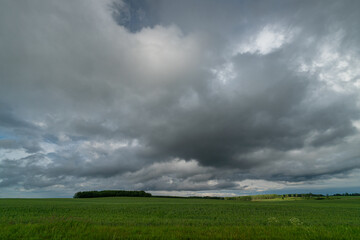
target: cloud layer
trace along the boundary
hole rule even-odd
[[[359,101],[360,79],[360,33],[355,30],[360,18],[356,10],[360,7],[358,1],[304,1],[266,1],[259,3],[251,1],[140,1],[135,4],[130,1],[30,1],[9,1],[0,3],[0,137],[0,186],[5,192],[46,192],[53,193],[97,189],[141,189],[150,191],[183,193],[231,191],[235,193],[310,185],[328,187],[337,179],[342,179],[344,186],[360,180],[357,172],[360,167]]]

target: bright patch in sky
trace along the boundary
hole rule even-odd
[[[274,25],[267,25],[262,28],[259,32],[252,36],[251,36],[243,42],[239,44],[235,50],[234,55],[247,53],[265,55],[270,53],[280,48],[285,44],[290,42],[293,38],[295,34],[295,30],[291,31],[287,30],[280,26]]]

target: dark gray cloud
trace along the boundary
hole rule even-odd
[[[359,107],[360,70],[360,33],[357,29],[359,3],[355,1],[226,1],[122,1],[118,0],[96,1],[79,1],[63,3],[56,1],[37,1],[27,2],[1,1],[0,6],[0,85],[0,186],[12,191],[64,191],[111,188],[144,189],[152,191],[213,191],[228,190],[241,191],[285,188],[298,184],[320,186],[326,181],[330,184],[337,179],[349,184],[358,181],[360,130]]]

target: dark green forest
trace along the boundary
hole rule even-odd
[[[360,193],[343,193],[341,194],[337,193],[332,195],[328,195],[308,193],[303,193],[299,194],[281,194],[283,195],[273,194],[254,195],[248,196],[225,197],[207,196],[190,196],[186,197],[178,196],[153,196],[160,198],[188,198],[209,199],[228,200],[232,200],[249,201],[267,199],[275,199],[282,198],[280,199],[293,198],[313,199],[318,200],[329,199],[329,197],[348,196],[360,196]],[[81,191],[74,194],[73,198],[89,198],[110,197],[153,197],[152,194],[148,193],[144,191],[137,191],[115,190],[105,190],[101,191]]]
[[[134,191],[116,190],[106,190],[102,191],[87,191],[79,192],[75,193],[74,198],[90,198],[109,197],[149,197],[153,196],[149,193],[144,192],[146,191]]]

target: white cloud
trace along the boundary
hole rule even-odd
[[[358,91],[360,79],[360,70],[359,68],[360,60],[357,54],[353,51],[349,51],[343,48],[342,43],[345,37],[345,32],[341,29],[335,30],[322,38],[317,44],[319,45],[314,56],[310,61],[306,61],[300,58],[299,63],[299,68],[300,72],[305,72],[318,77],[319,80],[325,83],[327,87],[337,92],[347,92]]]
[[[24,158],[30,155],[31,154],[27,153],[25,149],[11,149],[13,150],[5,149],[0,149],[0,162],[1,164],[1,160],[9,159],[11,160],[15,159],[19,159]]]
[[[234,64],[230,61],[227,62],[216,68],[211,69],[211,71],[215,76],[215,77],[220,83],[225,84],[233,80],[237,77],[237,75],[234,69]]]
[[[235,48],[233,54],[234,55],[247,53],[265,55],[277,50],[287,43],[290,43],[297,33],[299,31],[296,29],[287,29],[283,26],[275,24],[270,26],[270,24],[263,27],[259,32],[252,36],[247,39],[243,39]]]
[[[147,81],[169,81],[174,80],[174,74],[181,74],[185,69],[187,70],[196,64],[196,57],[199,47],[196,38],[192,36],[185,36],[180,29],[175,26],[166,27],[160,26],[156,26],[153,28],[145,28],[133,35],[129,36],[128,35],[130,42],[135,41],[134,47],[130,55],[135,56],[134,63],[139,69],[138,73],[140,73],[142,78]]]
[[[282,189],[286,188],[286,184],[279,182],[270,181],[254,179],[245,179],[247,180],[239,181],[237,183],[238,185],[244,188],[245,191],[252,192],[260,192],[265,191],[278,189]]]

